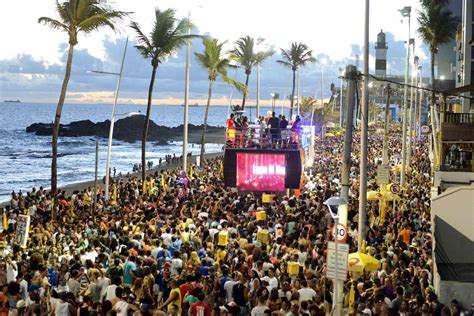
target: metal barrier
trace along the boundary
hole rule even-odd
[[[447,123],[467,124],[474,124],[474,113],[445,113],[444,116],[444,122]]]
[[[301,148],[302,144],[301,139],[301,130],[300,128],[293,130],[290,126],[286,128],[278,128],[276,129],[268,127],[264,127],[257,125],[251,125],[245,128],[240,127],[232,128],[226,128],[226,148],[287,148],[296,149]]]

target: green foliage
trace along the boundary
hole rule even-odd
[[[330,122],[334,121],[338,119],[338,113],[332,111],[332,106],[326,103],[322,106],[320,105],[318,100],[312,97],[306,97],[302,96],[300,104],[300,114],[302,118],[305,122],[310,122],[314,109],[313,124],[320,126]]]
[[[429,47],[432,54],[436,54],[439,45],[447,43],[454,38],[456,33],[459,22],[459,19],[453,15],[449,8],[441,2],[432,0],[433,1],[426,1],[426,6],[420,11],[417,19],[419,24],[418,33],[422,39]]]
[[[312,55],[312,50],[310,50],[306,44],[294,42],[288,50],[280,49],[281,54],[283,59],[276,61],[279,63],[295,71],[297,70],[298,66],[304,66],[309,63],[313,63],[317,61]]]
[[[78,43],[78,35],[81,31],[87,34],[106,26],[112,28],[110,29],[115,30],[114,20],[122,19],[127,13],[125,12],[113,10],[108,7],[98,4],[96,0],[69,0],[60,3],[58,0],[56,2],[56,10],[61,18],[58,20],[47,17],[42,17],[38,19],[38,22],[49,26],[53,29],[61,30],[68,33],[69,37],[69,44],[73,46]]]
[[[168,57],[174,53],[191,39],[200,36],[194,35],[189,35],[188,32],[190,26],[190,22],[185,18],[178,20],[175,16],[175,9],[169,9],[162,11],[157,8],[155,11],[155,19],[151,33],[147,37],[142,31],[138,23],[133,21],[130,26],[135,31],[137,40],[139,45],[135,46],[143,57],[151,60],[152,67],[156,67]]]
[[[224,55],[223,46],[226,42],[219,43],[217,39],[203,38],[203,43],[205,48],[203,53],[195,53],[196,58],[198,62],[202,67],[207,69],[208,73],[208,79],[211,81],[215,81],[219,77],[225,82],[232,85],[242,92],[246,93],[247,89],[246,89],[245,85],[232,79],[227,76],[227,69],[233,67],[231,64],[231,59],[225,56]]]

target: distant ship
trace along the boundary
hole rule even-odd
[[[18,99],[16,100],[4,100],[5,103],[18,103],[22,102]]]
[[[199,107],[199,105],[200,104],[197,103],[193,104],[191,106],[191,104],[187,106],[192,107]],[[180,106],[184,107],[186,105],[183,104]]]

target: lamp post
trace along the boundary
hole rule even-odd
[[[298,65],[297,68],[297,93],[296,97],[297,105],[297,114],[299,117],[300,113],[300,65]],[[293,100],[295,97],[296,96],[293,96]]]
[[[123,70],[124,62],[126,54],[128,43],[128,36],[125,45],[121,63],[120,72],[118,73],[99,71],[89,71],[93,73],[116,75],[118,76],[116,88],[112,110],[111,121],[109,133],[108,145],[106,165],[105,184],[105,200],[108,201],[109,180],[110,172],[109,174],[110,164],[110,157],[112,142],[113,135],[114,119],[116,114],[115,113],[118,98]],[[146,166],[141,166],[144,167]]]
[[[259,103],[260,95],[260,62],[257,62],[257,84],[256,103],[256,115],[257,119],[259,117],[260,109]],[[258,47],[266,40],[263,38],[258,38],[257,41],[257,47]]]
[[[343,121],[343,106],[342,108],[343,103],[342,99],[343,93],[342,94],[343,85],[343,81],[345,73],[344,69],[340,68],[339,67],[340,77],[340,91],[339,95],[340,99],[340,105],[339,112],[340,110],[339,124],[342,129]]]
[[[339,222],[345,226],[347,225],[347,206],[348,202],[344,199],[340,197],[331,197],[323,203],[327,206],[329,211],[332,218],[335,222],[336,232]],[[334,285],[333,283],[334,292],[333,311],[335,311],[335,315],[341,315],[341,305],[342,305],[339,301],[339,297],[342,297],[342,292],[344,280],[339,280],[338,275],[338,246],[337,233],[335,236],[335,262]],[[332,210],[332,206],[337,207],[337,213],[335,214]],[[341,293],[338,292],[341,291]]]
[[[400,185],[403,187],[405,180],[406,158],[406,141],[407,127],[408,105],[408,89],[410,54],[410,34],[411,12],[411,6],[407,6],[400,10],[399,10],[403,17],[408,17],[408,34],[406,54],[405,76],[404,97],[404,102],[403,100],[404,107],[402,129],[402,168],[401,172]]]
[[[187,171],[187,158],[188,136],[188,121],[189,99],[189,83],[190,61],[190,56],[191,40],[188,40],[186,48],[186,56],[185,79],[185,85],[184,106],[183,129],[183,167],[182,167],[185,172]],[[191,21],[191,10],[188,13],[188,35],[191,35],[191,30],[192,26]],[[202,5],[198,5],[199,8],[202,8]]]
[[[365,0],[365,17],[364,40],[364,68],[363,73],[365,74],[364,79],[362,92],[361,115],[361,121],[360,162],[359,210],[359,221],[358,229],[359,233],[358,244],[358,252],[362,252],[362,240],[364,239],[366,231],[365,226],[366,219],[367,185],[367,171],[368,141],[368,99],[369,95],[368,91],[369,71],[369,39],[369,0]]]
[[[324,65],[327,63],[326,59],[322,59],[320,62],[321,70],[321,107],[325,106],[324,105],[324,71]]]

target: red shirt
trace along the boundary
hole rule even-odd
[[[229,118],[228,120],[227,118],[226,126],[227,124],[227,128],[235,128],[235,124],[234,120]]]
[[[191,316],[211,316],[211,311],[210,307],[206,304],[202,302],[197,302],[192,304],[189,311]]]

